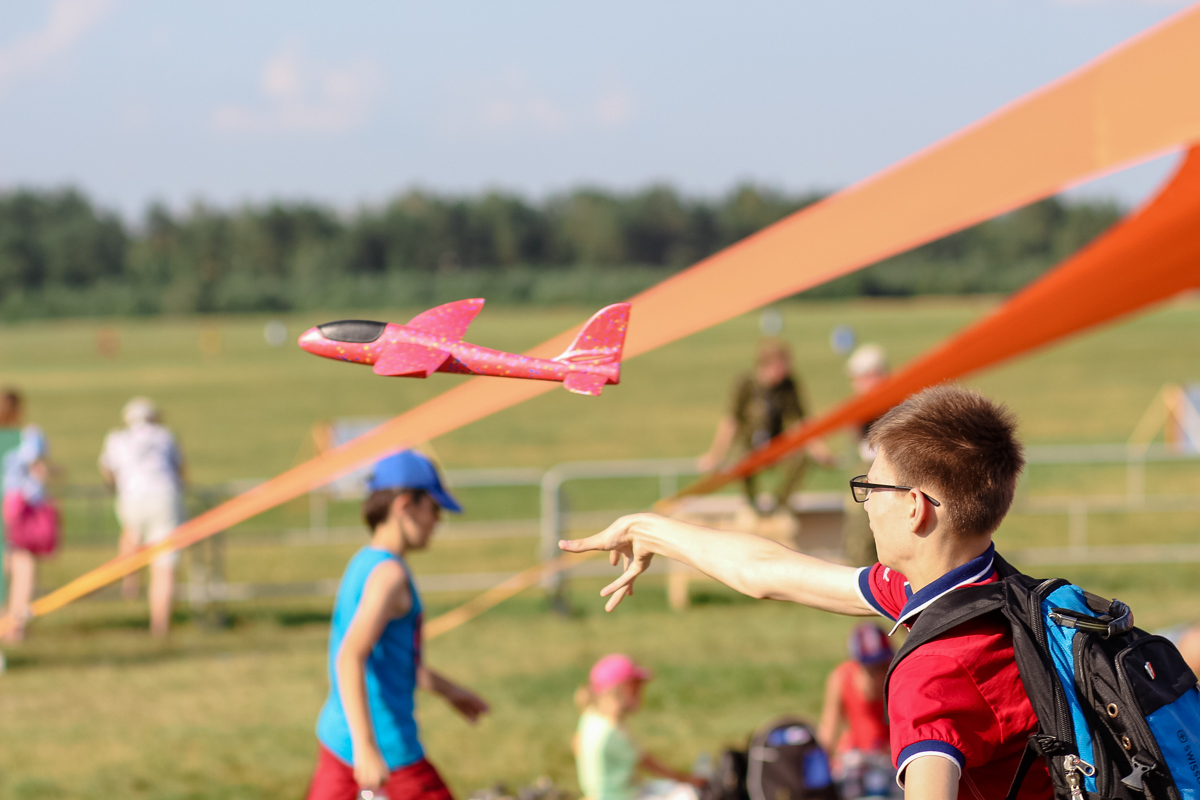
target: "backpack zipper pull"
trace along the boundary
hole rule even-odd
[[[1083,794],[1080,785],[1082,781],[1080,775],[1076,772],[1072,771],[1067,773],[1066,778],[1072,800],[1083,800]]]
[[[1127,776],[1122,779],[1121,783],[1135,790],[1142,791],[1144,787],[1144,776],[1154,769],[1154,764],[1143,762],[1140,756],[1134,756],[1132,760],[1133,771]]]
[[[1081,787],[1085,776],[1089,777],[1095,774],[1095,767],[1074,754],[1064,755],[1062,763],[1071,798],[1071,800],[1083,800],[1084,795]]]

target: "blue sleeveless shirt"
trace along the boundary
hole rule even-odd
[[[325,747],[347,764],[353,764],[352,740],[337,684],[336,661],[343,640],[361,600],[365,584],[376,566],[388,560],[398,560],[408,576],[413,605],[404,617],[390,621],[366,661],[365,672],[367,699],[376,742],[390,771],[414,763],[424,756],[414,715],[414,697],[417,671],[421,657],[422,605],[407,564],[392,552],[365,546],[350,560],[339,586],[332,617],[328,657],[328,669],[331,686],[328,698],[320,714],[316,730],[318,738]]]

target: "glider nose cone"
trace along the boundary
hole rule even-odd
[[[298,342],[299,346],[306,351],[318,355],[326,355],[325,351],[328,341],[321,333],[317,327],[313,327],[308,330],[299,337]]]

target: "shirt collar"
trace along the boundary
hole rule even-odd
[[[995,548],[993,542],[981,555],[962,565],[951,570],[914,594],[907,581],[904,588],[908,598],[893,628],[892,633],[902,624],[909,624],[915,616],[939,598],[958,588],[988,580],[994,574],[994,560]]]

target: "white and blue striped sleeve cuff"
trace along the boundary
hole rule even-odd
[[[960,777],[965,764],[965,756],[954,746],[938,740],[923,740],[909,745],[902,749],[897,762],[897,782],[900,788],[904,789],[904,776],[906,768],[911,762],[918,758],[929,756],[945,758],[956,765]]]
[[[870,584],[870,573],[871,567],[862,567],[857,571],[856,578],[856,590],[859,596],[866,605],[874,610],[880,615],[894,622],[897,620],[884,609],[882,605],[875,599]]]

